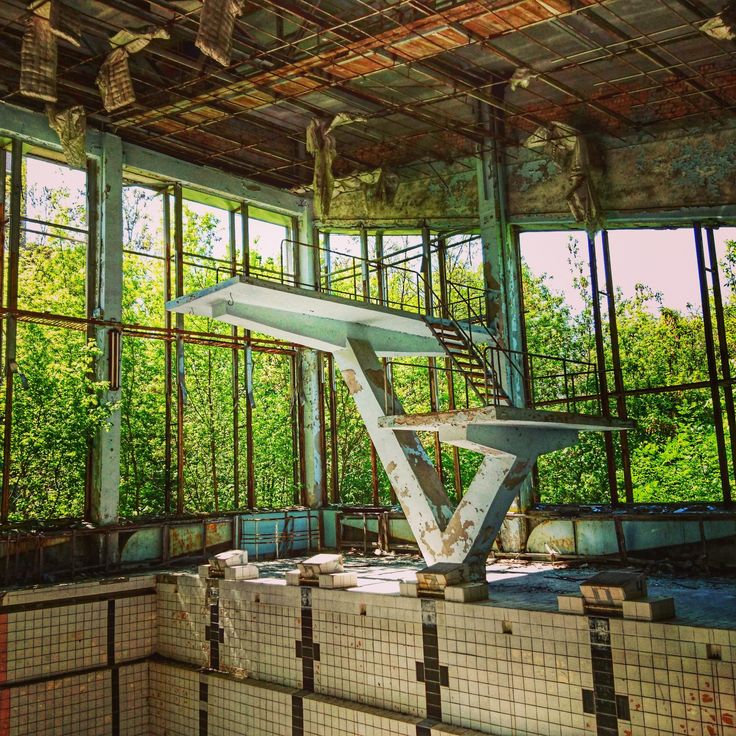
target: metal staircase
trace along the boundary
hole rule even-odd
[[[502,386],[502,381],[497,368],[488,361],[473,342],[470,337],[455,320],[441,320],[425,316],[425,321],[431,331],[445,350],[452,363],[466,380],[468,384],[484,404],[500,404],[511,405],[511,399]]]

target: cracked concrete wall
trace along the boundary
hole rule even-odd
[[[594,179],[604,212],[613,213],[617,216],[647,214],[692,208],[720,208],[736,204],[736,179],[732,176],[736,163],[736,128],[715,130],[704,130],[685,135],[673,133],[660,134],[656,140],[638,139],[602,148],[600,141],[592,140],[596,168]],[[508,167],[509,187],[509,209],[512,218],[531,219],[539,215],[566,221],[570,219],[564,199],[567,180],[554,163],[530,151],[521,149]]]
[[[702,208],[716,215],[733,217],[736,212],[736,126],[704,127],[686,134],[681,131],[658,132],[654,140],[645,135],[623,141],[602,140],[590,135],[591,154],[595,170],[593,177],[604,212],[616,219],[650,221],[658,213],[687,217],[691,208]],[[478,228],[478,194],[472,159],[465,159],[461,165],[435,164],[437,174],[428,179],[411,180],[411,171],[401,171],[401,181],[393,204],[369,208],[364,193],[356,189],[336,195],[328,224],[338,227],[361,222],[371,225],[416,227],[425,219],[434,227],[467,225]],[[525,148],[510,148],[507,161],[509,212],[511,221],[518,223],[534,222],[570,225],[570,214],[565,199],[568,180],[555,163]]]
[[[401,227],[419,227],[424,220],[430,221],[434,224],[455,227],[466,222],[470,225],[477,226],[477,192],[475,159],[465,159],[454,164],[434,163],[427,177],[417,178],[416,173],[408,169],[399,171],[400,181],[393,202],[389,204],[382,204],[371,200],[357,184],[334,197],[326,224],[336,227],[346,227],[362,222],[369,226],[374,225]]]

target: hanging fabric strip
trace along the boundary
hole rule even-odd
[[[226,67],[230,65],[232,42],[236,18],[243,12],[243,0],[204,0],[197,37],[194,44],[205,54]]]
[[[100,69],[96,80],[102,99],[105,110],[109,112],[135,102],[135,94],[129,69],[129,54],[125,47],[115,49],[108,55]]]
[[[75,106],[59,111],[51,105],[47,105],[47,111],[50,127],[58,134],[67,163],[72,167],[84,169],[86,165],[86,114],[83,106]]]
[[[57,61],[57,40],[51,29],[50,20],[34,15],[29,19],[26,31],[23,37],[21,53],[20,93],[26,96],[50,102],[55,102],[57,98],[56,85]]]

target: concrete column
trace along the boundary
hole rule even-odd
[[[480,104],[478,110],[479,119],[487,130],[493,131],[480,148],[477,163],[480,230],[482,242],[483,268],[489,323],[503,345],[515,351],[522,351],[520,286],[516,261],[516,243],[507,219],[507,192],[504,148],[502,142],[504,137],[503,122],[497,111],[484,104]],[[525,519],[518,517],[507,520],[501,535],[506,547],[522,552],[526,543],[527,531]],[[515,406],[525,406],[524,385],[521,371],[513,370],[509,363],[505,384]],[[519,495],[510,507],[513,514],[529,509],[532,499],[531,484],[528,480],[518,489]],[[521,368],[521,359],[516,364]]]
[[[516,263],[516,247],[507,218],[507,194],[505,160],[503,145],[499,142],[503,137],[503,125],[496,112],[483,105],[479,109],[479,117],[485,128],[494,131],[495,137],[488,137],[480,148],[477,163],[480,231],[482,244],[484,283],[487,295],[487,309],[489,325],[506,347],[517,351],[521,351],[520,288]],[[510,370],[507,383],[516,406],[524,406],[524,386],[519,372]]]
[[[323,444],[321,438],[323,430],[322,421],[319,372],[321,368],[320,354],[316,350],[300,349],[297,362],[300,375],[300,393],[299,398],[302,408],[303,425],[304,471],[307,505],[311,508],[316,508],[326,505],[326,486],[324,472]],[[298,281],[302,287],[316,289],[319,258],[314,239],[314,228],[311,204],[306,204],[299,221]]]
[[[108,321],[120,322],[122,307],[122,272],[123,258],[122,249],[123,229],[122,206],[122,144],[118,137],[106,134],[102,138],[101,158],[99,167],[100,217],[98,271],[97,316]],[[120,457],[120,411],[112,412],[106,426],[98,430],[94,443],[90,515],[93,522],[100,524],[109,524],[117,522],[119,509]],[[111,345],[114,341],[111,328],[99,328],[96,334],[98,348],[102,352],[96,363],[96,378],[101,381],[109,381],[111,376],[111,358],[119,361],[119,356],[111,355]],[[105,405],[120,401],[120,389],[103,391],[100,398]]]

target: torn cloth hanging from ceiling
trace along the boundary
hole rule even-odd
[[[75,106],[59,111],[53,106],[49,104],[47,111],[50,127],[58,134],[67,163],[72,167],[85,169],[86,165],[86,114],[83,106]]]
[[[200,18],[200,22],[195,44],[202,52],[224,66],[230,66],[232,42],[236,18],[243,12],[244,0],[204,0]]]
[[[330,120],[313,119],[308,126],[306,133],[306,149],[315,159],[313,180],[314,200],[314,207],[316,216],[322,218],[328,217],[334,188],[334,180],[332,170],[332,166],[336,153],[336,141],[332,131],[337,127],[348,124],[365,121],[365,117],[350,113],[339,113]]]
[[[96,80],[102,99],[105,110],[109,112],[135,102],[135,94],[129,69],[129,52],[123,47],[115,49],[107,56],[100,69]]]
[[[736,2],[730,2],[716,16],[708,20],[700,26],[700,30],[707,35],[719,40],[736,40]]]
[[[35,0],[29,7],[37,16],[47,19],[54,35],[77,47],[81,47],[81,14],[75,9],[58,0]]]
[[[601,228],[601,216],[596,194],[590,177],[591,171],[587,141],[581,132],[570,126],[560,122],[553,121],[547,126],[541,126],[523,143],[528,149],[540,151],[557,163],[568,174],[569,186],[565,193],[566,200],[572,214],[576,221],[585,225],[586,230],[591,234]]]
[[[136,99],[129,67],[129,55],[141,51],[154,39],[169,39],[168,30],[161,28],[147,28],[139,30],[122,30],[110,39],[110,43],[114,48],[106,58],[101,67],[96,80],[103,102],[104,109],[109,112],[133,103]]]
[[[57,98],[56,84],[57,70],[57,41],[48,19],[35,15],[31,15],[22,41],[21,56],[20,91],[23,95],[50,102],[55,102]]]

